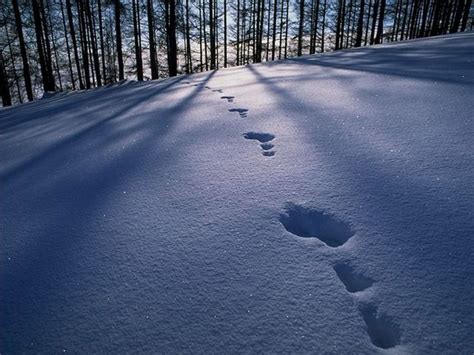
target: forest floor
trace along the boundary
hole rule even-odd
[[[227,69],[159,81],[125,82],[115,86],[58,96],[0,110],[0,205],[1,233],[0,264],[0,353],[110,352],[183,353],[368,353],[380,351],[399,353],[470,353],[474,348],[473,332],[474,266],[474,123],[474,33],[465,33]]]

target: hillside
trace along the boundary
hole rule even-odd
[[[473,284],[474,190],[473,104],[474,100],[474,33],[464,33],[216,71],[158,81],[134,82],[58,96],[0,110],[0,209],[1,223],[0,274],[0,350],[1,354],[74,352],[205,353],[369,353],[386,350],[397,353],[471,353],[474,348]]]

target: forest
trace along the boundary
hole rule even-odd
[[[164,0],[2,0],[0,24],[0,91],[3,106],[31,101],[49,92],[85,89],[111,84],[125,79],[148,80],[267,61],[271,61],[309,54],[464,31],[472,28],[471,0]]]

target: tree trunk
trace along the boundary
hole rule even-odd
[[[380,0],[381,2],[380,9],[380,13],[378,19],[378,27],[377,34],[375,40],[375,44],[380,44],[382,41],[383,31],[383,27],[385,12],[386,0]]]
[[[78,51],[76,38],[74,25],[73,20],[72,10],[70,0],[66,0],[66,9],[68,17],[69,26],[69,30],[71,35],[74,53],[76,68],[77,73],[79,81],[79,86],[81,90],[84,89],[84,84],[82,78]]]
[[[132,0],[133,14],[133,25],[134,41],[135,53],[137,73],[137,81],[143,81],[143,68],[142,59],[141,48],[139,40],[139,31],[140,31],[137,12],[139,11],[138,4],[136,0]]]
[[[288,40],[289,22],[289,0],[286,0],[286,8],[285,33],[285,47],[284,58],[287,59],[288,51]]]
[[[45,61],[48,71],[48,80],[50,84],[50,88],[54,91],[56,90],[55,83],[54,75],[52,65],[52,53],[50,44],[49,39],[49,32],[47,22],[46,14],[44,6],[43,0],[40,0],[40,9],[42,21],[45,49]]]
[[[470,9],[472,1],[473,0],[466,0],[463,12],[463,16],[461,26],[461,32],[464,32],[466,28],[467,23],[469,16]]]
[[[371,35],[370,40],[370,45],[373,45],[375,42],[375,34],[377,22],[378,9],[379,5],[379,0],[375,0],[373,12],[372,17]]]
[[[360,47],[362,43],[363,27],[364,18],[364,14],[365,0],[361,0],[360,6],[359,13],[358,21],[356,38],[355,47]]]
[[[31,78],[25,42],[24,40],[22,24],[20,11],[18,5],[18,0],[12,0],[15,17],[16,26],[16,30],[18,37],[22,59],[23,69],[23,73],[28,100],[31,101],[33,100],[33,96]]]
[[[304,0],[300,0],[299,9],[299,19],[298,36],[298,40],[297,55],[300,56],[302,55],[302,50],[303,34],[304,18],[305,8],[305,4]]]
[[[227,54],[227,0],[224,0],[224,67],[226,68],[228,63]]]
[[[2,96],[2,103],[3,107],[10,106],[12,105],[10,90],[7,78],[1,51],[0,52],[0,96]]]
[[[102,10],[101,1],[103,0],[97,0],[98,8],[99,27],[100,45],[102,61],[102,75],[104,83],[105,85],[108,82],[106,73],[105,54],[104,42],[103,29]]]
[[[321,40],[321,53],[324,53],[325,49],[325,35],[326,23],[327,5],[327,0],[324,0],[323,9],[323,19],[322,23]]]
[[[39,0],[32,0],[34,21],[37,47],[40,66],[44,91],[55,91],[55,84],[50,82],[50,77],[47,66],[45,56],[45,52],[43,40],[43,32],[41,18],[40,7]]]
[[[155,37],[154,26],[154,19],[153,0],[147,0],[147,10],[148,26],[149,38],[150,54],[150,58],[151,74],[152,80],[158,79],[159,76],[157,64],[157,57]]]
[[[120,0],[114,0],[115,23],[116,41],[116,46],[118,63],[119,71],[119,80],[124,80],[124,66],[122,50],[122,46],[121,25],[121,5]]]
[[[177,75],[177,54],[176,31],[176,4],[175,0],[165,0],[167,16],[167,31],[168,53],[168,68],[169,76],[172,77]]]

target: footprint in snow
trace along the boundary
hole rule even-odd
[[[333,267],[337,275],[340,280],[345,286],[347,291],[351,293],[355,293],[366,290],[374,284],[374,280],[355,271],[351,265],[343,263],[338,263]]]
[[[275,151],[271,149],[275,148],[274,147],[273,143],[268,143],[274,139],[275,139],[275,135],[269,133],[257,132],[248,132],[243,135],[245,139],[254,140],[256,140],[260,142],[260,146],[262,150],[262,154],[265,156],[270,157],[275,155]]]
[[[227,110],[230,112],[235,112],[239,113],[240,117],[242,118],[246,118],[247,116],[248,109],[242,108],[234,108]]]
[[[400,344],[401,340],[401,331],[399,326],[393,319],[393,318],[385,314],[379,312],[376,305],[372,304],[363,304],[359,306],[359,310],[366,325],[366,329],[373,345],[379,348],[384,349],[392,348]]]
[[[221,89],[213,89],[212,92],[224,93],[223,92],[223,90]]]
[[[233,102],[235,97],[233,96],[221,96],[221,99],[226,99],[227,101],[227,102],[231,103]]]
[[[315,238],[332,248],[336,248],[345,244],[354,234],[348,224],[323,211],[302,206],[291,203],[287,203],[285,210],[280,215],[280,221],[287,231],[299,237],[306,238]]]

